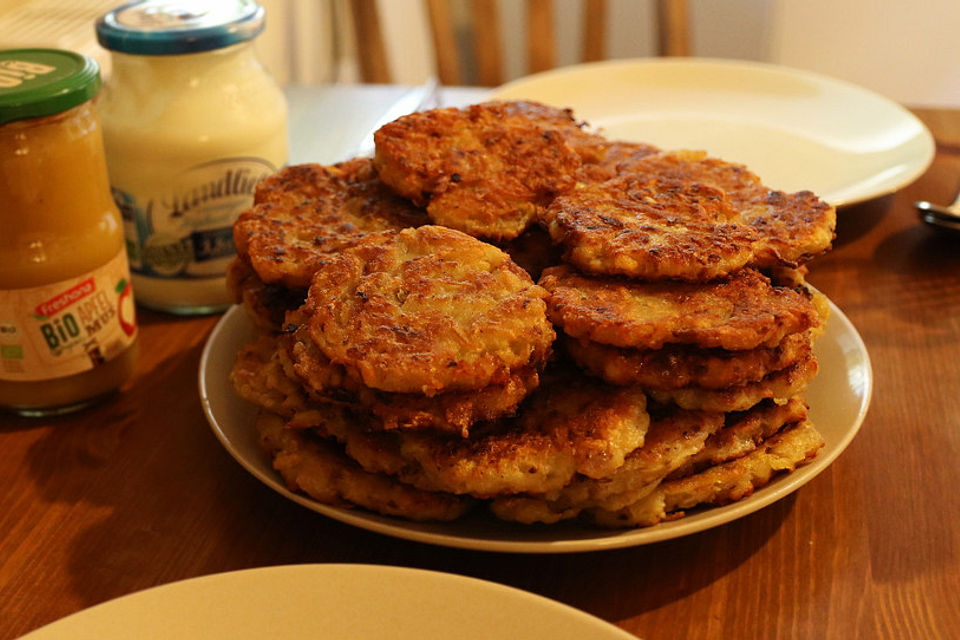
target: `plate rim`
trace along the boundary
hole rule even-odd
[[[919,128],[925,152],[923,161],[918,163],[912,172],[907,173],[889,186],[879,190],[873,190],[858,196],[831,200],[830,204],[838,208],[851,206],[885,196],[900,190],[917,180],[931,165],[935,156],[936,146],[933,135],[924,122],[903,105],[873,90],[852,82],[804,69],[769,62],[711,57],[684,57],[680,58],[627,58],[586,62],[552,69],[520,77],[493,88],[488,95],[489,100],[501,99],[503,94],[534,81],[622,67],[720,67],[748,71],[759,71],[787,76],[804,78],[821,84],[859,93],[866,98],[877,101],[895,109],[904,117]]]
[[[447,547],[489,552],[546,554],[591,552],[645,545],[699,533],[736,520],[761,510],[793,493],[831,466],[855,438],[865,420],[872,398],[874,383],[873,369],[865,343],[851,321],[833,302],[829,301],[831,313],[826,332],[836,332],[838,324],[843,326],[843,335],[852,339],[856,351],[861,358],[864,376],[864,389],[854,422],[844,431],[840,440],[828,451],[821,451],[813,461],[784,476],[779,477],[742,500],[726,505],[709,508],[693,516],[696,520],[684,518],[647,527],[609,531],[609,535],[602,535],[606,530],[598,530],[596,537],[533,541],[502,540],[424,531],[413,527],[419,524],[356,509],[346,509],[324,504],[289,490],[275,472],[267,473],[251,461],[240,455],[220,425],[211,405],[206,380],[215,345],[239,318],[249,324],[245,309],[236,304],[225,312],[209,335],[203,349],[198,369],[198,389],[203,410],[208,423],[220,443],[242,467],[274,491],[304,507],[343,523],[380,534],[411,541]],[[675,523],[688,524],[693,525],[677,533]],[[434,523],[440,527],[448,523]]]
[[[216,588],[232,581],[240,581],[253,587],[261,585],[264,574],[273,574],[272,578],[285,578],[285,584],[296,585],[298,580],[325,578],[331,584],[340,584],[345,573],[370,575],[373,579],[407,579],[419,584],[425,581],[441,584],[453,593],[463,590],[469,595],[489,595],[506,598],[531,609],[533,613],[547,613],[581,621],[593,627],[597,633],[604,631],[604,638],[635,638],[631,634],[598,616],[553,598],[508,584],[464,574],[424,568],[372,563],[353,563],[341,562],[313,563],[271,565],[230,570],[185,578],[148,587],[118,596],[67,615],[28,632],[22,639],[47,637],[85,619],[94,608],[98,610],[94,615],[153,597],[165,597],[167,593],[188,587]]]

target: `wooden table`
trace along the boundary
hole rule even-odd
[[[897,194],[842,211],[834,252],[814,263],[810,280],[836,302],[857,326],[868,347],[876,376],[872,407],[857,439],[830,468],[789,498],[725,526],[680,539],[621,550],[553,556],[500,554],[436,547],[382,536],[332,521],[279,496],[240,467],[220,445],[203,419],[195,381],[201,349],[218,317],[181,319],[140,310],[142,354],[136,376],[118,397],[89,411],[56,420],[0,419],[0,638],[11,638],[83,608],[145,588],[195,576],[266,565],[341,562],[399,565],[459,573],[512,585],[562,601],[614,623],[642,638],[957,638],[960,626],[960,240],[920,225],[911,203],[921,197],[947,203],[960,185],[960,112],[918,110],[939,141],[935,162],[923,177]]]

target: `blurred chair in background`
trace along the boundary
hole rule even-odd
[[[432,44],[433,72],[445,85],[496,86],[509,79],[506,57],[523,49],[526,64],[519,76],[557,67],[560,52],[570,53],[571,43],[561,33],[564,23],[579,20],[579,58],[564,63],[597,61],[607,59],[610,4],[607,0],[578,0],[574,1],[526,0],[509,5],[495,0],[418,0],[427,18],[427,28],[412,17],[418,7],[367,0],[347,0],[355,29],[360,76],[364,82],[384,83],[395,81],[390,61],[402,58],[408,64],[411,49],[426,41]],[[657,36],[656,51],[658,55],[684,56],[690,53],[686,0],[655,0],[649,7],[652,14],[647,22],[655,22]],[[510,27],[519,23],[525,25],[525,34],[505,33]],[[395,22],[403,19],[402,33],[389,29],[388,21]]]
[[[960,41],[955,32],[960,20],[960,1],[928,0],[921,4],[892,0],[738,0],[734,2],[700,0],[259,0],[267,10],[267,29],[255,42],[261,58],[282,85],[372,81],[417,84],[434,75],[448,84],[495,85],[543,68],[565,66],[586,60],[679,55],[741,59],[783,64],[845,79],[912,106],[960,107]],[[123,3],[119,0],[0,0],[0,48],[51,46],[77,51],[100,60],[109,76],[108,58],[96,42],[93,25],[97,16]]]

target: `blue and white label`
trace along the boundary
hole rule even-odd
[[[113,195],[123,219],[131,270],[137,274],[152,277],[178,279],[222,277],[235,253],[231,227],[237,217],[252,204],[254,191],[259,181],[277,170],[270,162],[259,158],[241,157],[222,159],[194,166],[182,172],[169,184],[163,185],[152,194],[134,194],[114,186]]]

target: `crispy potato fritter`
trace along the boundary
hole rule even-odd
[[[533,394],[517,417],[490,424],[474,431],[469,439],[418,431],[370,432],[342,413],[331,412],[321,418],[320,429],[344,442],[348,454],[368,470],[396,475],[398,479],[421,489],[484,497],[528,491],[544,491],[562,488],[578,474],[598,478],[606,477],[622,465],[628,454],[643,444],[649,424],[645,395],[639,389],[610,387],[575,376],[565,376],[547,382]]]
[[[516,237],[536,219],[538,208],[545,206],[558,194],[569,190],[575,185],[575,175],[581,164],[580,157],[567,141],[567,136],[579,134],[579,127],[568,111],[522,102],[504,102],[434,110],[408,115],[382,127],[375,134],[375,161],[382,181],[417,204],[426,205],[428,214],[435,223],[457,229],[478,237],[496,240],[508,240]]]
[[[752,269],[743,269],[725,280],[709,283],[646,283],[614,278],[588,278],[565,266],[546,269],[539,283],[550,292],[549,311],[551,319],[570,336],[613,346],[643,349],[658,349],[667,344],[692,344],[704,348],[739,350],[775,347],[788,335],[819,325],[819,316],[808,298],[791,289],[774,287],[768,279]]]
[[[715,349],[706,350],[688,346],[674,346],[653,350],[625,349],[588,341],[569,339],[564,342],[568,352],[585,370],[613,384],[622,385],[636,384],[647,388],[668,390],[691,386],[716,389],[758,381],[770,373],[787,367],[809,356],[812,349],[812,337],[809,331],[789,335],[775,347],[738,351]]]
[[[615,511],[600,509],[590,510],[596,524],[609,527],[627,527],[650,526],[662,521],[683,516],[683,510],[700,505],[725,504],[747,497],[756,489],[769,483],[775,474],[792,470],[814,457],[824,444],[822,437],[809,421],[804,420],[788,426],[765,442],[763,446],[742,457],[707,469],[699,473],[675,480],[668,480],[636,503]]]
[[[385,475],[366,472],[355,462],[344,454],[335,442],[313,437],[309,434],[285,428],[283,418],[263,411],[257,418],[256,425],[261,447],[274,457],[273,466],[283,477],[290,490],[303,492],[321,503],[348,507],[355,505],[387,515],[398,516],[417,521],[447,521],[456,519],[468,511],[473,503],[469,498],[450,494],[422,491],[401,483]]]
[[[577,519],[586,526],[637,527],[680,518],[686,509],[735,501],[817,455],[825,441],[811,424],[803,394],[820,367],[813,347],[830,316],[831,302],[806,282],[807,261],[831,248],[837,212],[810,192],[786,193],[770,189],[745,166],[688,150],[665,151],[641,142],[610,140],[566,110],[524,100],[431,110],[402,117],[376,130],[374,158],[356,158],[329,166],[306,164],[285,168],[258,184],[253,205],[233,225],[237,256],[228,271],[228,287],[261,334],[240,348],[229,378],[238,396],[255,405],[258,441],[289,488],[322,503],[419,521],[447,521],[481,505],[502,520],[530,525]]]
[[[470,429],[475,423],[495,419],[513,412],[524,398],[539,385],[538,371],[531,367],[523,367],[511,371],[507,380],[501,384],[490,385],[476,390],[450,391],[431,396],[414,393],[393,393],[371,389],[347,376],[344,369],[330,362],[314,344],[304,326],[292,335],[281,338],[280,360],[289,362],[297,380],[307,391],[311,399],[324,403],[335,403],[365,408],[374,414],[383,430],[402,429],[432,429],[444,432],[454,432],[467,438]]]
[[[263,180],[258,186],[253,207],[242,214],[234,225],[234,241],[239,255],[248,262],[263,282],[281,284],[290,288],[306,288],[316,270],[328,254],[348,246],[369,233],[419,226],[428,222],[425,213],[393,193],[378,181],[370,159],[359,158],[330,166],[308,164],[289,167]]]
[[[540,522],[550,523],[577,516],[582,510],[590,508],[619,509],[637,501],[654,489],[663,478],[682,465],[703,448],[706,440],[723,426],[723,414],[669,409],[665,411],[661,409],[653,418],[643,445],[631,452],[622,465],[610,475],[599,480],[587,477],[578,477],[560,489],[537,495],[521,495],[498,498],[491,503],[492,512],[502,519],[527,523]]]
[[[658,402],[675,404],[684,408],[726,412],[746,410],[767,399],[773,399],[782,402],[805,391],[808,383],[812,380],[818,371],[818,360],[811,355],[806,358],[784,369],[772,373],[758,381],[733,386],[722,389],[706,389],[695,387],[688,387],[666,391],[649,389],[648,394]]]
[[[348,374],[369,387],[383,391],[434,394],[442,391],[476,389],[506,382],[512,369],[524,367],[542,368],[556,334],[545,314],[547,293],[501,250],[455,230],[434,226],[372,236],[328,259],[315,278],[308,294],[309,329],[312,339],[330,361],[345,368]]]
[[[674,151],[646,156],[632,165],[633,170],[685,181],[697,181],[723,190],[734,208],[740,213],[744,221],[759,233],[752,265],[762,267],[785,265],[796,266],[830,249],[836,222],[835,208],[825,203],[808,191],[791,194],[773,190],[763,185],[759,177],[742,165],[708,157],[705,152],[691,151]]]
[[[584,272],[595,274],[616,274],[649,280],[673,279],[691,281],[702,281],[722,277],[744,266],[753,258],[753,245],[757,238],[756,231],[742,222],[723,191],[704,184],[665,178],[651,174],[629,174],[620,178],[585,186],[555,199],[541,217],[553,240],[565,247],[564,259]]]

